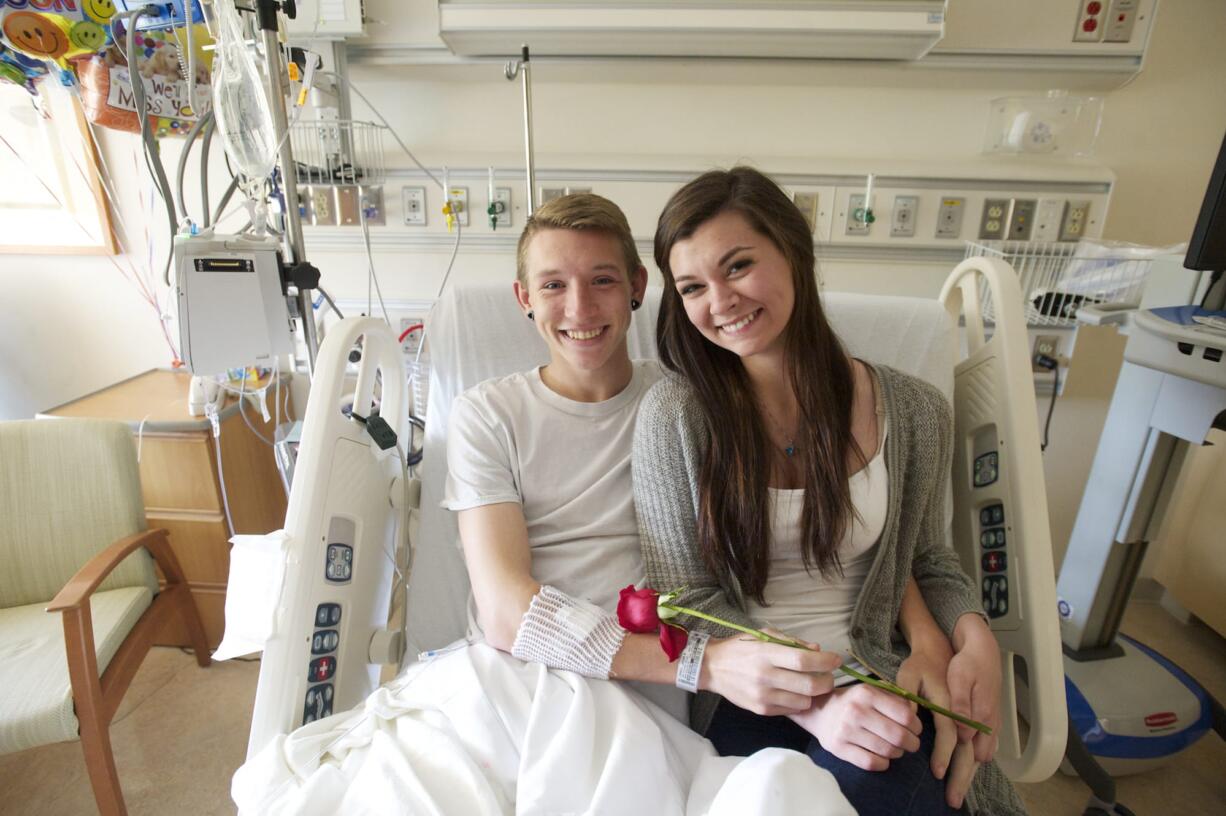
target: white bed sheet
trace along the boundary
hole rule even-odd
[[[233,779],[232,796],[243,814],[548,814],[731,816],[794,813],[834,816],[855,814],[832,776],[800,753],[772,748],[745,759],[717,757],[709,743],[625,685],[527,664],[483,644],[462,644],[430,660],[412,665],[394,681],[374,692],[362,707],[312,723],[274,741],[239,770]]]

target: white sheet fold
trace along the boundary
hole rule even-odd
[[[372,694],[361,707],[312,723],[274,741],[237,771],[231,793],[242,814],[465,814],[549,814],[732,816],[802,812],[819,816],[855,814],[830,775],[799,753],[772,748],[745,759],[718,757],[709,743],[622,683],[595,680],[521,661],[478,643],[410,667],[399,678]]]

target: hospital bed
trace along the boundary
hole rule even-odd
[[[431,364],[422,461],[408,483],[397,451],[381,449],[360,417],[376,408],[404,446],[409,429],[399,349],[388,327],[371,319],[347,319],[330,332],[320,352],[285,524],[287,566],[261,668],[249,745],[249,757],[275,737],[314,719],[355,706],[377,687],[379,666],[403,651],[406,663],[466,636],[469,589],[453,514],[439,508],[446,469],[447,421],[453,397],[483,380],[540,365],[549,359],[542,340],[516,307],[509,282],[501,286],[451,289],[429,315]],[[951,398],[955,410],[956,444],[950,494],[951,537],[966,570],[982,589],[985,609],[1000,645],[1004,679],[998,762],[1015,781],[1041,781],[1055,771],[1065,750],[1067,723],[1052,560],[1036,414],[1021,296],[1014,271],[1002,260],[981,257],[964,260],[950,275],[938,300],[825,293],[827,315],[852,354],[922,377]],[[401,651],[395,625],[387,626],[389,588],[407,553],[400,535],[410,505],[415,515],[406,648]],[[645,306],[635,314],[628,341],[632,358],[655,357],[654,328],[660,293],[649,291]],[[996,325],[985,328],[979,303],[986,287],[996,305]],[[359,356],[356,388],[345,388],[345,373]],[[1019,707],[1028,713],[1028,735],[1019,724]]]

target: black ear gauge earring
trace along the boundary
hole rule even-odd
[[[641,306],[641,302],[639,300],[632,298],[630,302],[631,308],[633,310],[637,310]]]
[[[531,321],[534,321],[534,312],[529,310],[526,314],[527,318]]]

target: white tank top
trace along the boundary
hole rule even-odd
[[[859,515],[852,518],[838,551],[843,574],[826,578],[814,567],[811,573],[805,569],[801,547],[804,490],[768,488],[771,507],[771,543],[769,577],[764,595],[767,605],[763,606],[750,599],[748,611],[755,621],[842,654],[846,663],[856,666],[846,655],[850,644],[849,621],[876,552],[876,545],[884,528],[888,502],[888,476],[884,454],[884,441],[887,430],[883,421],[880,445],[873,459],[849,479],[851,503]],[[851,681],[847,676],[836,675],[836,685]]]

